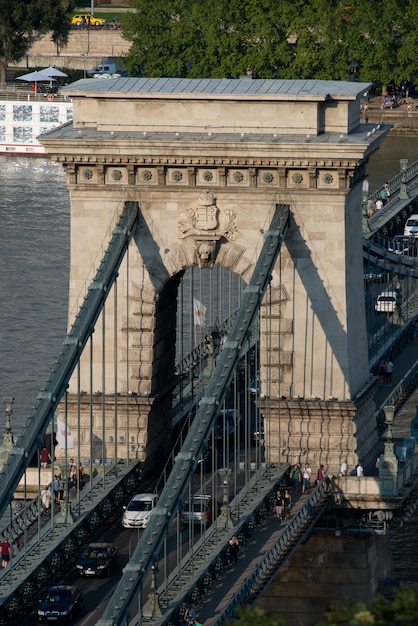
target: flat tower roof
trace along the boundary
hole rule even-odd
[[[198,79],[176,78],[120,78],[98,78],[82,79],[63,88],[71,95],[80,95],[104,94],[108,95],[131,94],[140,94],[155,97],[159,95],[163,96],[182,97],[186,96],[189,98],[205,96],[212,96],[223,98],[242,96],[253,99],[263,98],[268,99],[324,100],[329,98],[341,100],[353,100],[370,88],[370,83],[342,81],[309,80],[253,79],[248,78],[236,79]]]

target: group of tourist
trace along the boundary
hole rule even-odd
[[[382,359],[378,367],[379,386],[384,388],[384,386],[388,387],[392,386],[393,369],[394,367],[393,363],[390,359]]]
[[[42,514],[46,516],[49,515],[52,501],[54,501],[56,505],[60,506],[61,502],[64,498],[65,484],[63,479],[60,473],[56,473],[52,482],[52,485],[48,484],[41,490],[40,497],[42,508]],[[81,462],[77,465],[71,457],[68,469],[68,480],[67,485],[68,501],[71,502],[76,496],[78,491],[83,489],[85,484],[84,473],[84,468]],[[48,454],[50,459],[49,451]]]
[[[340,476],[347,476],[348,474],[348,465],[347,460],[344,460],[341,465],[340,470]],[[356,466],[356,476],[360,478],[360,477],[364,477],[364,469],[362,464],[359,460]]]
[[[311,484],[312,470],[308,462],[302,467],[297,463],[290,469],[289,479],[290,487],[280,488],[276,491],[275,495],[274,504],[277,518],[280,522],[289,520],[292,505],[292,494],[296,494],[300,491],[303,494],[307,492]],[[326,475],[325,469],[322,463],[317,471],[316,475],[315,484],[322,482]]]
[[[378,196],[375,201],[372,199],[368,199],[366,205],[365,210],[367,217],[371,217],[383,208],[390,200],[390,190],[389,183],[385,181],[385,183],[380,191]]]

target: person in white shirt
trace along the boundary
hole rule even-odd
[[[347,462],[346,460],[342,462],[340,469],[340,473],[342,476],[346,476],[348,472],[348,467]]]
[[[302,475],[302,493],[304,493],[308,490],[310,483],[310,479],[312,471],[308,463],[306,463],[303,470]]]
[[[362,466],[360,462],[359,461],[356,467],[356,471],[357,477],[363,477],[364,475],[364,471]]]
[[[383,207],[383,202],[379,197],[376,201],[375,206],[375,210],[378,211],[382,209]]]

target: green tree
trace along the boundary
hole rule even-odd
[[[249,76],[267,78],[347,80],[352,62],[359,64],[360,80],[367,82],[388,82],[393,79],[398,82],[409,79],[416,65],[418,50],[418,5],[416,0],[372,0],[354,4],[350,11],[341,0],[131,0],[138,13],[128,15],[124,21],[124,36],[133,43],[127,61],[131,71],[150,76],[198,77],[203,78]]]
[[[416,626],[418,623],[418,586],[412,587],[405,585],[401,585],[395,592],[393,600],[386,599],[380,594],[376,595],[369,604],[348,602],[342,606],[337,607],[335,606],[325,614],[322,626]]]
[[[69,15],[75,6],[75,0],[54,0],[54,2],[45,2],[45,0],[0,0],[0,84],[4,84],[6,80],[6,71],[9,64],[20,61],[28,51],[35,38],[39,35],[52,31],[52,38],[57,46],[61,46],[68,40],[69,24]]]
[[[228,626],[283,626],[284,622],[280,616],[264,610],[257,606],[253,607],[245,607],[238,610],[238,618],[228,622]]]

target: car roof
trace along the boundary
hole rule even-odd
[[[87,546],[90,548],[103,548],[115,545],[111,543],[101,542],[103,543],[98,542],[100,543],[91,543]]]
[[[156,497],[158,497],[158,494],[154,493],[140,493],[142,494],[137,494],[132,497],[131,500],[132,501],[147,501]]]
[[[78,589],[74,586],[68,585],[55,585],[49,589],[48,592],[49,593],[54,591],[73,590]]]
[[[382,291],[378,296],[378,298],[387,296],[391,297],[395,297],[396,299],[396,292],[392,291]]]
[[[195,501],[207,501],[213,498],[212,497],[211,495],[205,495],[197,494],[199,495],[194,495],[185,499],[186,502]]]

